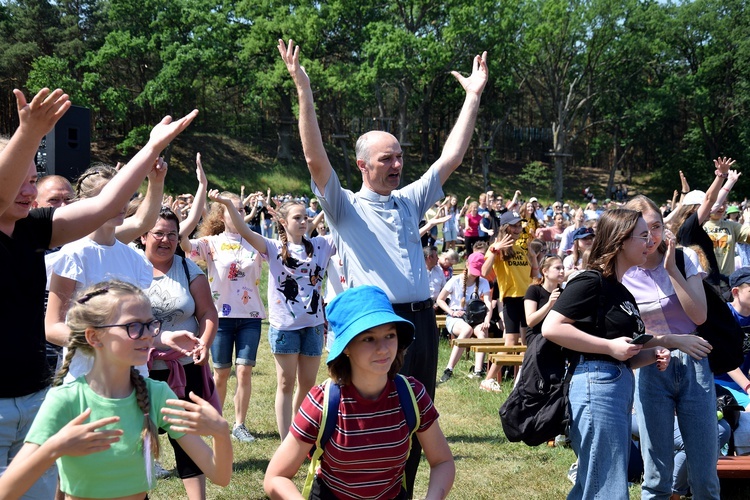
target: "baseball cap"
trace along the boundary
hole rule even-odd
[[[729,205],[726,210],[726,214],[739,213],[741,212],[738,206],[734,205]]]
[[[412,343],[414,336],[414,325],[410,322],[395,314],[392,305],[384,291],[377,287],[369,285],[362,285],[347,290],[336,296],[326,307],[326,315],[334,337],[327,361],[329,365],[342,354],[347,345],[359,334],[374,327],[389,323],[394,323],[397,331],[399,348],[406,348]]]
[[[573,241],[591,236],[592,238],[595,234],[594,229],[587,227],[581,227],[574,231],[573,236]]]
[[[512,225],[522,220],[518,212],[513,211],[509,211],[502,214],[500,218],[500,225]]]
[[[533,203],[534,202],[538,202],[538,199],[535,197],[531,197],[529,200],[529,202]]]
[[[730,287],[734,288],[746,283],[750,283],[750,268],[744,267],[746,268],[740,268],[730,275],[729,280]]]
[[[684,198],[682,204],[685,205],[698,205],[702,204],[706,197],[706,193],[702,191],[698,190],[693,190],[688,193]]]
[[[482,266],[484,263],[485,259],[484,255],[480,252],[475,252],[471,254],[467,260],[467,267],[469,274],[477,277],[482,275]]]

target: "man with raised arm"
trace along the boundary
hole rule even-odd
[[[299,128],[306,161],[312,177],[312,188],[324,211],[344,264],[344,274],[349,286],[374,285],[384,290],[393,304],[395,312],[415,324],[415,340],[407,352],[401,372],[413,376],[423,383],[430,396],[434,397],[437,367],[438,337],[429,286],[429,278],[422,251],[418,225],[426,210],[443,196],[442,186],[451,174],[461,163],[471,140],[481,95],[488,78],[486,52],[473,58],[473,72],[467,79],[455,71],[451,72],[465,90],[466,97],[458,119],[444,146],[441,156],[420,179],[400,189],[403,153],[398,140],[391,134],[380,131],[369,131],[358,139],[355,148],[357,166],[362,174],[363,186],[357,194],[342,188],[325,151],[315,112],[309,77],[299,63],[299,48],[290,40],[288,46],[280,39],[278,49],[296,85],[300,109]],[[415,439],[407,466],[407,489],[411,496],[421,450]]]
[[[4,321],[0,333],[6,354],[4,361],[0,366],[0,475],[4,472],[10,462],[16,458],[25,460],[17,455],[52,379],[45,352],[44,297],[46,281],[44,251],[78,239],[93,231],[105,222],[123,212],[131,196],[138,188],[160,153],[197,115],[197,109],[176,122],[167,116],[152,129],[148,142],[97,196],[56,208],[51,207],[32,209],[32,203],[37,197],[37,171],[33,160],[42,137],[49,132],[70,106],[68,96],[59,89],[52,91],[44,88],[29,103],[19,90],[15,90],[20,126],[9,140],[0,140],[0,260],[6,263],[3,285],[0,289],[0,315]],[[56,468],[51,468],[29,491],[26,498],[55,498]]]

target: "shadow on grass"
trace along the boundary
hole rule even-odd
[[[269,463],[269,459],[245,459],[243,460],[236,460],[233,464],[233,471],[236,472],[251,471],[253,470],[265,472],[267,468]]]

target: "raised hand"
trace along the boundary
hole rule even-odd
[[[179,120],[173,120],[171,116],[166,116],[151,130],[149,142],[152,146],[160,151],[162,150],[183,131],[186,129],[198,114],[198,109],[194,110]]]
[[[168,164],[164,161],[163,157],[159,157],[155,162],[153,167],[147,175],[149,182],[158,182],[163,184],[168,170]]]
[[[741,175],[741,172],[740,172],[736,170],[731,170],[731,168],[728,172],[728,181],[731,181],[733,185],[734,184],[735,184]]]
[[[683,193],[687,193],[691,190],[690,189],[688,182],[683,172],[680,169],[679,173],[681,184],[681,189]]]
[[[43,88],[32,98],[31,102],[27,102],[26,98],[20,90],[16,89],[13,90],[17,103],[17,107],[20,124],[19,128],[25,132],[34,133],[41,137],[51,131],[57,122],[71,106],[68,95],[64,93],[61,89],[57,89],[51,92],[48,88]]]
[[[727,174],[730,168],[737,161],[727,157],[720,157],[714,160],[714,166],[719,172],[723,174]]]
[[[451,73],[459,82],[466,92],[467,94],[472,93],[480,96],[488,80],[487,57],[487,53],[485,50],[480,57],[479,55],[474,57],[472,74],[468,78],[464,77],[456,71],[452,71]]]
[[[292,39],[289,40],[288,47],[282,39],[278,39],[278,50],[289,72],[297,86],[310,86],[310,81],[305,69],[299,63],[299,46],[296,46]]]
[[[208,198],[213,201],[227,206],[232,204],[232,201],[230,199],[222,196],[218,189],[211,189],[208,193]]]
[[[199,184],[205,186],[207,185],[207,179],[202,163],[201,158],[201,154],[199,151],[196,155],[196,176]]]
[[[173,431],[196,435],[213,436],[229,433],[228,423],[211,404],[191,391],[188,396],[193,402],[174,399],[166,399],[166,404],[170,406],[161,409],[165,421],[169,422]],[[180,409],[169,408],[175,407]]]

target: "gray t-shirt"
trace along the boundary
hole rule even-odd
[[[195,316],[195,303],[189,288],[190,284],[197,276],[205,274],[195,263],[188,259],[186,261],[190,281],[186,275],[182,257],[175,254],[172,265],[167,274],[153,278],[151,285],[145,292],[151,300],[153,316],[163,321],[162,331],[186,330],[198,336],[198,322]],[[152,364],[152,370],[167,370],[166,362],[159,360],[154,360]],[[193,362],[193,358],[189,356],[184,356],[178,360],[183,365]]]
[[[377,286],[385,291],[392,303],[405,303],[425,300],[430,297],[429,276],[425,265],[418,224],[427,209],[443,196],[442,187],[437,169],[431,167],[421,178],[402,189],[394,190],[389,196],[382,196],[364,187],[357,193],[342,188],[336,173],[332,171],[323,196],[312,181],[312,188],[322,207],[344,264],[344,276],[349,288],[365,284]]]

